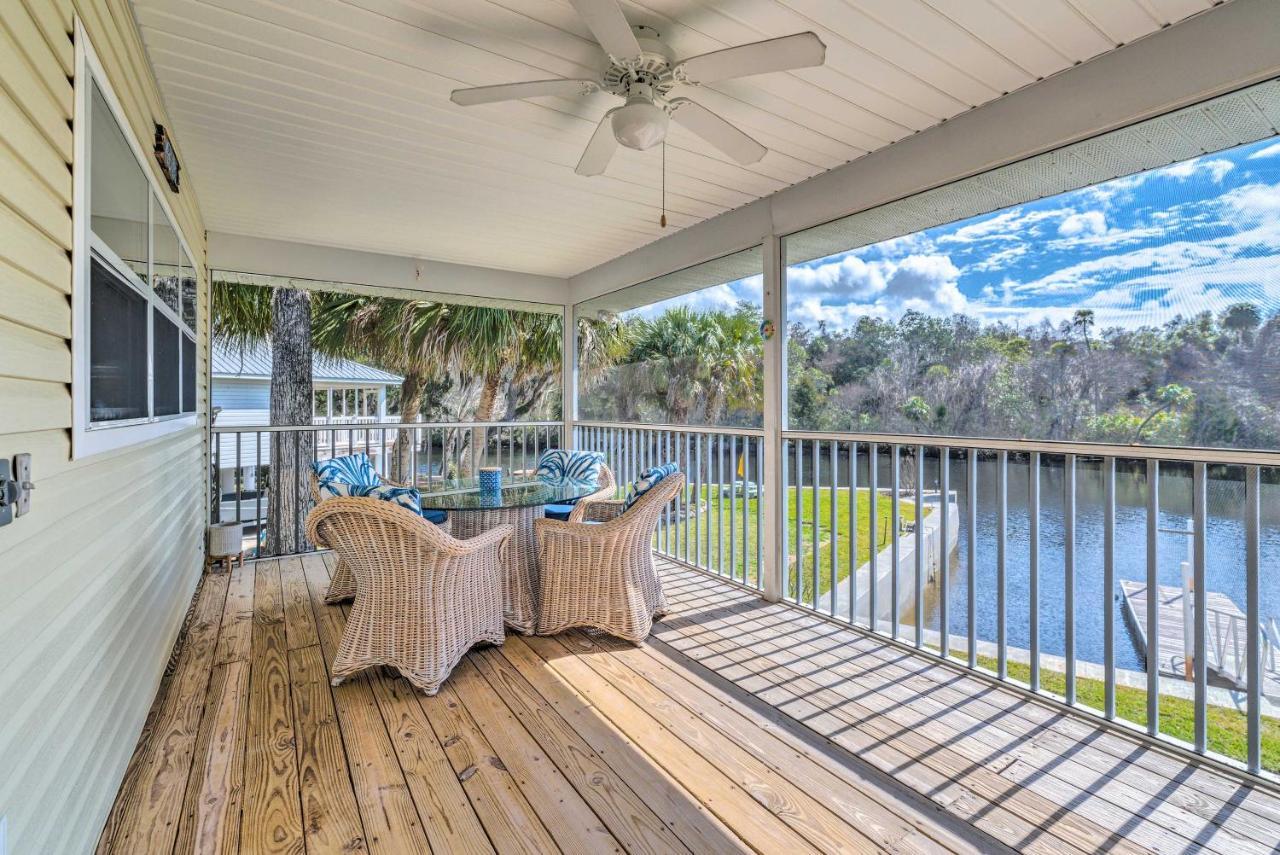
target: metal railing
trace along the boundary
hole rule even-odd
[[[674,461],[687,478],[686,487],[664,511],[654,536],[654,548],[658,553],[757,589],[762,589],[763,543],[763,520],[760,498],[763,479],[762,431],[752,429],[681,426],[651,426],[615,423],[589,422],[575,425],[575,448],[602,452],[621,486],[637,479],[648,467]]]
[[[1262,773],[1263,769],[1263,711],[1276,716],[1280,689],[1275,673],[1260,582],[1278,575],[1263,575],[1263,548],[1280,534],[1280,467],[1250,463],[1238,452],[1180,457],[1174,449],[1103,449],[1028,442],[945,444],[933,438],[784,430],[780,466],[785,506],[781,574],[785,600],[1105,718],[1134,726],[1149,736]],[[1221,706],[1243,712],[1238,734],[1225,728]],[[1185,622],[1168,592],[1171,588],[1188,603]],[[1181,655],[1190,663],[1187,680],[1172,663]],[[1186,622],[1187,646],[1170,650]],[[1184,707],[1191,714],[1189,731],[1178,729]],[[1268,610],[1280,609],[1275,590],[1265,600]],[[1265,556],[1270,569],[1280,557]]]
[[[283,496],[285,501],[308,494],[312,462],[359,452],[366,453],[382,478],[428,490],[444,479],[474,472],[481,466],[500,466],[509,473],[532,472],[542,451],[561,446],[562,423],[557,421],[519,422],[411,423],[374,422],[355,425],[221,426],[212,427],[212,460],[214,489],[211,498],[210,520],[215,523],[238,522],[245,526],[249,555],[263,557],[279,552],[268,548],[266,533],[272,519],[272,498]],[[287,541],[301,551],[310,548],[301,533],[309,503],[300,497],[291,503],[284,519],[276,518],[276,524],[293,528]],[[283,471],[286,483],[281,484],[278,469]]]

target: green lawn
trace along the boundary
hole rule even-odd
[[[673,519],[669,532],[660,524],[655,541],[657,547],[684,559],[687,539],[689,560],[713,570],[721,568],[736,579],[743,579],[752,584],[757,584],[757,500],[753,498],[718,496],[713,488],[703,485],[700,494],[704,503],[702,511],[681,522]],[[810,602],[813,565],[813,496],[811,488],[800,490],[799,503],[801,517],[800,602]],[[830,585],[831,561],[831,493],[824,487],[818,494],[818,559],[819,593],[825,593]],[[836,563],[838,579],[846,579],[849,573],[849,493],[841,489],[836,496]],[[859,488],[857,506],[857,567],[870,560],[870,507],[868,490]],[[787,581],[789,596],[795,596],[797,490],[791,489],[788,495],[788,537],[789,559]],[[877,544],[884,549],[891,532],[891,500],[882,494],[877,500]],[[904,500],[900,505],[900,517],[905,522],[914,521],[914,504]],[[743,516],[744,501],[746,506],[745,528]]]
[[[1245,714],[1234,709],[1209,705],[1207,709],[1207,741],[1209,749],[1242,762],[1246,760],[1247,724]],[[1191,700],[1161,695],[1160,701],[1160,732],[1191,744],[1194,738],[1194,705]],[[1117,685],[1116,690],[1116,716],[1145,728],[1147,722],[1146,705],[1148,693],[1143,689]],[[1262,766],[1270,772],[1280,772],[1280,719],[1263,716],[1261,738]],[[1104,704],[1105,684],[1100,680],[1076,677],[1076,696],[1079,704],[1101,710]],[[1063,673],[1041,669],[1041,687],[1049,693],[1065,696],[1066,680]],[[1007,666],[1009,678],[1026,683],[1030,680],[1030,665],[1010,661]],[[977,662],[981,667],[995,672],[998,664],[995,658],[977,656]],[[966,661],[962,651],[953,655],[957,660]]]

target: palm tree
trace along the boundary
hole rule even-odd
[[[305,290],[281,287],[272,289],[241,283],[215,282],[214,289],[213,337],[240,349],[268,340],[272,343],[272,370],[269,408],[271,425],[303,425],[311,423],[313,408],[312,361],[312,294]],[[270,443],[270,477],[276,486],[268,504],[265,548],[269,554],[286,554],[301,551],[304,546],[301,519],[309,501],[309,485],[296,464],[313,459],[314,437],[308,430],[291,433],[272,433]]]

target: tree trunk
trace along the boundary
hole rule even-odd
[[[277,287],[272,296],[272,373],[270,389],[270,424],[275,425],[311,425],[313,412],[311,323],[311,298],[308,291]],[[314,434],[309,431],[272,433],[266,548],[268,555],[296,554],[306,548],[303,522],[310,506],[310,486],[307,468],[313,459]]]
[[[417,486],[416,474],[413,470],[413,448],[415,441],[416,430],[399,430],[393,448],[394,471],[391,477],[395,480],[410,486]],[[400,391],[400,417],[402,423],[411,423],[420,421],[420,412],[426,385],[418,374],[410,372],[403,379]]]
[[[500,376],[498,372],[492,372],[485,376],[476,411],[475,422],[485,422],[492,420],[500,390]],[[469,453],[464,464],[464,475],[476,475],[482,462],[487,442],[488,429],[483,427],[472,428]]]

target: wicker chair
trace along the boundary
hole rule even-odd
[[[663,615],[668,608],[652,558],[652,540],[661,512],[683,488],[686,479],[679,472],[661,480],[624,513],[622,500],[583,501],[574,509],[569,521],[537,520],[534,527],[540,546],[541,605],[538,623],[538,634],[550,635],[577,626],[592,627],[637,644],[649,635],[654,617]]]
[[[338,603],[353,599],[356,593],[356,581],[350,570],[340,556],[324,598],[325,602],[331,604]],[[314,471],[310,475],[310,490],[313,503],[317,505],[322,501],[319,489],[319,481]],[[447,516],[442,522],[432,523],[447,533],[451,532],[451,521]],[[382,483],[392,486],[402,487],[407,485],[383,478]]]
[[[333,685],[370,666],[389,666],[397,669],[410,683],[432,696],[460,659],[477,642],[503,643],[502,564],[513,526],[501,525],[467,541],[458,540],[409,510],[375,498],[331,498],[319,504],[307,517],[307,536],[318,545],[334,549],[356,578],[360,593],[353,605],[331,669]]]
[[[554,519],[564,519],[571,514],[573,509],[585,503],[596,501],[611,500],[615,496],[617,484],[612,472],[607,465],[601,464],[598,474],[597,485],[597,491],[570,504],[550,504],[545,507],[546,517]],[[563,513],[564,517],[556,516]]]

